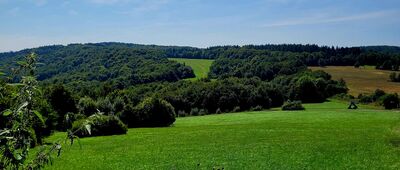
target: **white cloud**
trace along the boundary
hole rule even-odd
[[[280,27],[291,26],[302,25],[319,24],[328,23],[343,22],[352,21],[365,20],[376,19],[398,14],[398,12],[389,10],[387,11],[382,11],[366,13],[353,15],[345,16],[338,16],[334,17],[330,16],[327,16],[323,14],[320,14],[308,17],[293,19],[286,20],[273,23],[271,23],[263,25],[263,27]]]

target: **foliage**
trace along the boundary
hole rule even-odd
[[[104,84],[108,84],[113,88],[122,89],[137,84],[164,81],[176,81],[181,79],[195,77],[191,68],[167,59],[164,51],[153,48],[131,48],[134,46],[127,46],[120,44],[71,44],[67,46],[54,46],[44,47],[28,50],[36,52],[42,56],[38,61],[43,64],[38,66],[38,79],[43,85],[62,84],[70,88],[74,92],[78,92],[88,96],[95,97],[99,87]],[[3,67],[6,73],[10,73],[10,68],[14,65],[14,61],[27,53],[27,51],[19,51],[21,52],[0,53],[0,67]]]
[[[51,87],[46,91],[49,91],[45,94],[47,95],[47,99],[51,105],[51,106],[57,113],[58,117],[56,122],[57,124],[57,129],[60,130],[66,130],[66,125],[64,121],[67,113],[76,113],[77,111],[76,104],[75,100],[70,91],[66,89],[63,85],[56,85]]]
[[[366,104],[371,103],[375,103],[381,105],[385,107],[385,109],[394,109],[399,108],[399,98],[397,93],[391,94],[390,93],[388,94],[382,90],[378,89],[374,92],[375,93],[369,95],[365,94],[360,94],[358,97],[359,101],[362,103]]]
[[[96,102],[91,98],[86,96],[86,97],[81,98],[78,103],[78,107],[79,113],[83,114],[87,116],[89,116],[98,112],[98,106]]]
[[[86,119],[81,119],[74,122],[72,126],[72,130],[76,135],[80,137],[97,136],[106,136],[111,135],[126,134],[127,130],[128,130],[126,125],[120,120],[115,116],[110,116],[102,115],[97,113],[91,116]],[[81,127],[86,127],[84,128]]]
[[[175,122],[175,113],[174,108],[171,104],[166,101],[161,99],[158,97],[152,97],[146,98],[144,100],[131,110],[127,111],[121,115],[121,119],[127,123],[129,127],[165,127],[169,126]]]
[[[286,102],[282,107],[282,110],[305,110],[305,109],[302,105],[301,101],[290,101]]]
[[[39,118],[39,119],[44,125],[44,120],[42,116],[38,111],[34,110],[34,98],[38,91],[37,86],[37,82],[34,76],[35,72],[34,71],[36,67],[36,60],[37,56],[33,53],[26,56],[26,60],[19,62],[23,76],[21,82],[22,86],[18,95],[17,102],[18,102],[14,108],[6,110],[2,113],[3,116],[10,117],[9,119],[12,123],[11,127],[7,127],[0,131],[0,155],[1,153],[0,167],[1,169],[5,168],[10,169],[18,169],[23,166],[28,157],[29,148],[33,145],[34,146],[37,140],[33,128],[33,123],[35,118]]]
[[[394,109],[399,108],[399,98],[397,94],[386,94],[381,97],[382,104],[385,108],[386,109]]]
[[[43,95],[37,85],[37,81],[35,75],[37,60],[37,56],[34,52],[25,57],[25,61],[17,62],[21,66],[17,71],[17,73],[22,75],[21,84],[16,89],[20,92],[12,95],[11,108],[1,112],[1,116],[7,117],[7,122],[0,130],[0,153],[1,157],[0,162],[0,169],[40,169],[52,162],[52,153],[57,152],[59,157],[61,151],[61,147],[60,143],[56,142],[50,147],[43,146],[41,150],[37,154],[31,161],[27,162],[29,154],[29,148],[35,146],[37,142],[42,143],[42,137],[50,135],[51,130],[55,128],[54,123],[56,120],[52,110],[46,100],[42,99]],[[69,133],[67,139],[71,140],[71,145],[75,137],[74,133]]]

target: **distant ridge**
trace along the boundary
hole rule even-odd
[[[381,46],[377,45],[379,46],[363,46],[360,48],[366,51],[376,52],[391,53],[400,53],[400,47],[396,46],[392,46],[380,45]]]

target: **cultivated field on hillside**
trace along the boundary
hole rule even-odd
[[[333,79],[337,80],[342,78],[346,81],[347,85],[350,90],[349,93],[356,96],[361,93],[372,93],[378,88],[383,90],[386,92],[396,93],[400,93],[400,83],[390,82],[389,79],[389,75],[392,71],[381,70],[377,70],[372,67],[365,67],[355,68],[351,66],[329,66],[325,67],[309,67],[313,70],[322,70],[327,72],[332,75]]]
[[[400,149],[393,144],[395,138],[393,134],[393,128],[399,127],[400,112],[369,109],[362,106],[360,110],[346,110],[347,105],[335,101],[321,104],[305,104],[306,111],[271,111],[249,112],[204,116],[179,118],[172,127],[164,128],[144,128],[130,129],[127,135],[102,137],[85,138],[81,139],[82,148],[77,144],[71,147],[65,146],[60,158],[55,159],[53,166],[48,166],[47,169],[202,169],[222,168],[227,169],[400,169]],[[64,133],[58,133],[47,140],[51,141],[57,138],[63,138]]]
[[[193,70],[196,76],[197,77],[193,78],[191,79],[196,79],[203,78],[207,77],[211,65],[214,60],[202,59],[195,59],[177,58],[168,58],[171,60],[176,61],[180,63],[183,63],[188,66],[192,67]]]

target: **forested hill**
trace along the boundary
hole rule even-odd
[[[159,81],[176,81],[181,79],[194,77],[193,71],[190,67],[168,60],[164,51],[147,46],[131,44],[113,43],[100,43],[98,44],[73,44],[66,46],[49,46],[32,49],[23,50],[18,52],[0,53],[0,67],[5,73],[10,73],[11,68],[17,66],[16,61],[22,60],[25,55],[31,52],[34,52],[39,55],[38,75],[38,79],[45,83],[62,83],[76,88],[77,83],[81,87],[99,84],[95,82],[106,82],[116,87],[123,88],[131,85]]]
[[[45,83],[60,83],[72,86],[86,86],[97,84],[92,82],[106,82],[114,86],[123,88],[131,85],[159,81],[175,81],[194,76],[191,68],[166,59],[168,58],[185,58],[218,59],[211,67],[211,77],[223,77],[228,76],[245,77],[259,74],[264,79],[270,79],[280,72],[289,73],[296,72],[296,70],[285,66],[293,64],[297,66],[356,65],[374,65],[377,69],[398,70],[400,63],[399,47],[387,46],[353,47],[332,47],[313,45],[287,44],[273,45],[274,44],[235,46],[218,46],[207,48],[202,48],[170,46],[144,45],[125,43],[104,42],[106,43],[72,44],[66,46],[58,45],[23,50],[16,52],[0,53],[0,69],[10,74],[10,68],[16,65],[16,61],[21,60],[27,53],[34,52],[39,55],[38,79]],[[255,67],[249,63],[255,63],[258,68],[252,71]],[[260,69],[268,71],[264,75]],[[272,70],[277,73],[268,73]],[[271,64],[275,62],[280,64]]]
[[[371,52],[375,52],[390,53],[395,53],[399,54],[400,52],[400,47],[396,46],[364,46],[366,47],[361,47],[362,50]]]

